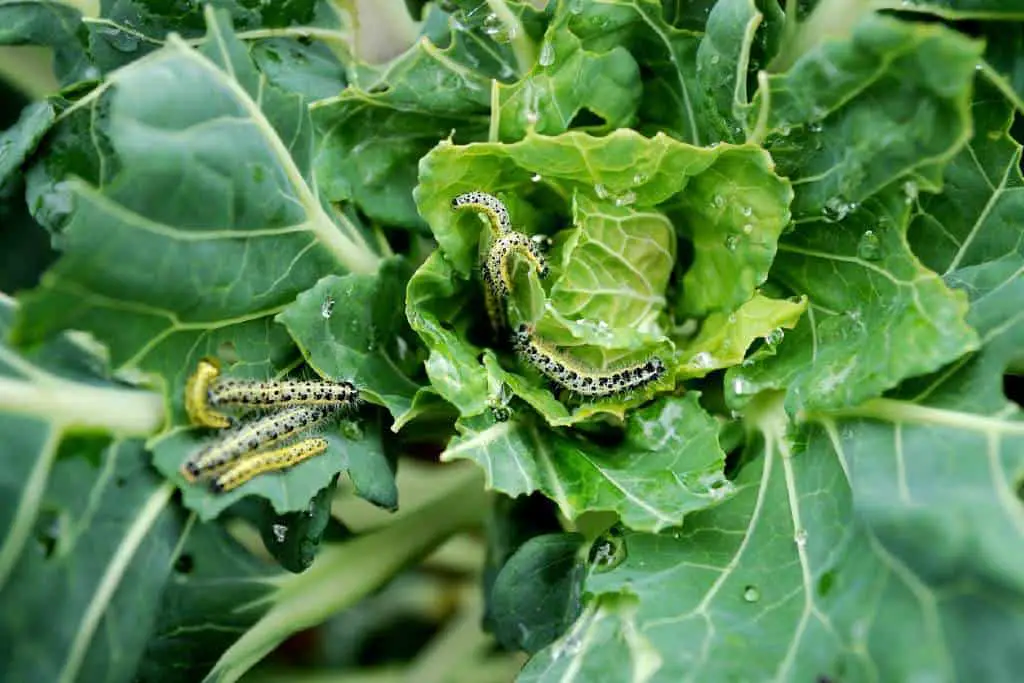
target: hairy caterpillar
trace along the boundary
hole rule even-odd
[[[209,404],[208,397],[210,387],[220,374],[220,364],[215,358],[205,357],[198,362],[195,372],[187,379],[185,391],[185,409],[192,423],[199,426],[218,428],[227,428],[230,424],[228,417],[212,409]]]
[[[522,323],[514,333],[512,340],[514,349],[522,359],[557,384],[581,396],[595,398],[609,396],[639,389],[661,377],[666,369],[661,359],[656,357],[638,364],[605,371],[590,368],[560,353],[551,345],[534,337],[531,327]]]
[[[336,411],[336,405],[315,405],[290,407],[244,424],[228,434],[198,451],[181,466],[181,474],[190,482],[201,476],[219,473],[236,460],[263,447],[282,441],[310,428],[332,416]]]
[[[315,405],[353,406],[359,401],[359,391],[352,383],[345,381],[295,380],[269,381],[244,381],[227,379],[217,381],[209,387],[208,394],[209,403],[214,406],[233,406],[246,410],[264,408],[276,408],[284,406]]]
[[[451,200],[451,206],[453,210],[468,209],[480,212],[487,217],[492,231],[497,237],[512,230],[512,225],[509,213],[503,202],[496,197],[487,193],[478,190],[458,195]]]
[[[328,441],[322,438],[311,438],[277,449],[255,453],[245,458],[217,476],[210,484],[211,489],[216,493],[229,491],[266,472],[276,471],[291,467],[305,460],[323,453],[328,448]]]
[[[545,278],[550,272],[540,244],[524,234],[516,232],[511,232],[494,241],[487,256],[483,270],[484,281],[497,299],[504,300],[511,290],[511,276],[509,267],[510,255],[518,254],[527,259],[533,266],[541,278]]]

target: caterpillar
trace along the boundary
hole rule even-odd
[[[190,482],[204,475],[215,475],[246,454],[286,439],[306,430],[334,415],[337,408],[333,405],[315,405],[290,407],[243,424],[237,429],[201,449],[182,464],[180,472]]]
[[[216,428],[226,428],[231,424],[228,417],[212,409],[208,400],[208,394],[210,387],[220,374],[220,365],[216,359],[211,357],[205,357],[200,359],[194,372],[187,380],[185,391],[185,408],[191,422],[195,425]]]
[[[660,358],[655,357],[638,364],[602,371],[591,368],[558,352],[552,345],[535,337],[530,325],[520,324],[512,336],[513,348],[521,358],[555,383],[580,396],[591,398],[606,397],[639,389],[655,381],[665,373],[666,369]]]
[[[322,438],[310,438],[273,450],[255,453],[247,457],[214,478],[209,486],[214,493],[227,492],[266,472],[276,471],[291,467],[305,460],[321,454],[326,451],[329,442]]]
[[[509,213],[503,202],[493,195],[480,191],[473,191],[458,195],[451,200],[451,206],[453,210],[468,209],[479,212],[486,216],[492,231],[497,237],[512,230],[512,225]]]
[[[511,276],[509,267],[510,255],[519,254],[528,260],[534,267],[541,278],[547,277],[549,273],[549,268],[540,244],[524,234],[516,232],[511,232],[495,240],[489,251],[483,269],[484,280],[496,298],[503,301],[511,291]]]
[[[266,381],[245,381],[228,379],[217,381],[208,388],[208,402],[214,406],[231,406],[246,410],[265,408],[277,408],[283,406],[316,405],[324,405],[352,407],[359,402],[359,391],[352,383],[344,381],[298,380]]]

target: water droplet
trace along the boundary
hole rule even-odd
[[[321,308],[321,314],[324,319],[329,319],[333,312],[335,304],[334,298],[328,295],[322,303]]]
[[[881,256],[881,243],[879,238],[874,231],[868,230],[864,232],[859,241],[857,249],[857,255],[862,259],[870,261],[878,260]]]
[[[589,560],[595,572],[607,572],[620,565],[626,558],[628,554],[622,531],[619,527],[613,526],[595,540],[590,550]]]
[[[857,208],[857,204],[853,202],[848,202],[840,197],[836,196],[828,199],[823,206],[822,213],[825,217],[837,222],[843,220],[853,211]]]
[[[719,208],[723,207],[725,203],[725,198],[721,195],[717,194],[713,197],[712,204],[715,208]]]
[[[763,338],[766,343],[771,346],[777,346],[784,339],[784,330],[780,327],[772,330]]]
[[[594,191],[598,198],[603,199],[607,198],[609,195],[607,188],[601,183],[594,184]]]
[[[555,48],[553,43],[549,41],[546,41],[542,44],[538,59],[538,63],[542,66],[547,67],[552,65],[555,60]]]
[[[749,585],[745,587],[743,594],[743,598],[746,602],[753,603],[758,602],[761,596],[759,589],[755,586]]]
[[[282,524],[272,524],[272,532],[276,541],[279,543],[284,543],[286,539],[288,530],[287,526]]]
[[[536,173],[531,176],[531,181],[535,183],[541,181],[542,177],[540,173]]]
[[[636,194],[631,191],[627,191],[621,195],[617,196],[614,202],[616,206],[628,206],[633,204],[636,200]]]
[[[689,364],[694,368],[703,369],[714,367],[715,363],[714,356],[710,353],[705,351],[697,354],[691,359]]]
[[[752,233],[754,226],[750,223],[746,223],[748,224],[744,224],[743,228],[742,228],[744,233],[748,235]]]
[[[916,182],[908,180],[903,185],[903,189],[905,197],[905,203],[909,204],[916,200],[918,196],[918,187]]]
[[[641,185],[647,182],[649,178],[645,174],[641,173],[636,173],[632,179],[633,185]]]
[[[483,27],[484,33],[499,43],[506,43],[515,38],[515,31],[514,27],[506,26],[495,13],[490,13],[485,18],[483,22]]]
[[[725,246],[729,251],[733,252],[737,249],[739,242],[739,237],[736,235],[729,235],[725,241]]]
[[[806,529],[801,529],[797,530],[794,536],[794,539],[797,545],[802,548],[806,546],[807,540],[808,535]]]
[[[748,217],[752,215],[752,207],[748,206],[744,206],[741,210],[742,215],[746,217]]]
[[[782,124],[779,128],[779,132],[781,136],[786,137],[790,136],[791,130],[791,126],[788,124]]]
[[[713,54],[710,58],[710,63],[713,65],[717,65],[720,61],[720,56],[717,54]]]
[[[808,128],[809,132],[814,133],[820,133],[823,129],[823,125],[819,122],[812,122],[808,124]]]
[[[733,393],[737,396],[741,396],[751,394],[755,392],[755,386],[749,381],[742,377],[737,377],[733,379],[731,387]]]

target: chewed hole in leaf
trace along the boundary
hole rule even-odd
[[[1020,406],[1024,405],[1024,380],[1021,376],[1010,374],[1003,375],[1003,391],[1006,398]]]
[[[183,575],[187,575],[193,572],[195,564],[192,555],[187,553],[182,553],[176,560],[174,564],[174,571],[178,574]]]

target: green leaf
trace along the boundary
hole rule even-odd
[[[331,504],[334,497],[336,480],[332,480],[329,484],[316,493],[309,502],[306,509],[280,515],[272,514],[266,515],[260,526],[261,535],[266,548],[283,567],[292,572],[301,573],[311,566],[316,556],[329,521],[331,517]]]
[[[905,237],[910,211],[901,188],[895,187],[873,197],[839,224],[821,220],[803,223],[781,243],[772,276],[793,291],[810,297],[810,311],[778,347],[778,355],[760,353],[751,364],[728,370],[727,387],[736,406],[764,389],[783,389],[787,391],[786,406],[792,410],[821,410],[855,405],[891,388],[907,378],[932,372],[978,346],[978,337],[964,319],[967,309],[966,297],[949,289],[939,276],[923,267],[911,253]]]
[[[716,313],[709,316],[702,322],[699,333],[679,350],[678,357],[684,360],[679,369],[679,374],[684,377],[701,377],[715,370],[732,367],[742,362],[747,351],[757,339],[762,338],[769,345],[777,345],[783,337],[783,328],[792,330],[807,308],[807,298],[800,298],[795,301],[771,299],[758,294],[733,313]]]
[[[948,276],[962,269],[989,264],[997,265],[1003,258],[1024,259],[1024,250],[1018,238],[1017,218],[1024,207],[1019,191],[1024,184],[1020,169],[1021,147],[1010,136],[1008,131],[1013,118],[1013,109],[989,86],[981,85],[972,108],[976,132],[968,144],[945,168],[943,193],[934,195],[920,195],[914,203],[908,236],[922,262],[934,270]]]
[[[570,2],[570,30],[582,40],[584,50],[601,53],[621,45],[631,52],[634,58],[646,72],[639,114],[644,123],[644,131],[663,131],[676,138],[695,145],[701,145],[718,139],[704,120],[703,90],[698,86],[696,56],[701,34],[693,31],[678,29],[666,23],[660,0],[611,0],[607,2]]]
[[[0,194],[7,194],[11,192],[11,187],[15,175],[20,172],[22,166],[34,151],[42,138],[50,128],[56,118],[57,106],[49,100],[31,103],[22,110],[19,120],[0,135]]]
[[[252,65],[241,44],[211,17],[210,38],[200,53],[173,36],[161,50],[122,69],[67,113],[68,134],[37,169],[35,206],[72,201],[74,209],[66,226],[56,223],[63,256],[44,278],[41,287],[25,296],[14,338],[18,344],[32,344],[68,327],[89,331],[109,347],[113,366],[139,368],[162,378],[176,408],[184,381],[200,355],[216,354],[254,364],[252,375],[285,365],[293,351],[284,333],[270,319],[326,273],[341,271],[372,272],[378,263],[356,226],[321,202],[310,175],[311,127],[301,99],[268,86]],[[79,167],[91,172],[79,179],[66,179],[66,159],[74,163],[95,154],[98,158]]]
[[[471,459],[486,471],[488,487],[512,496],[540,491],[553,500],[567,519],[575,519],[586,511],[607,510],[618,513],[625,524],[636,529],[656,530],[681,524],[685,515],[728,499],[733,489],[722,473],[725,455],[717,444],[718,423],[698,405],[697,394],[693,392],[682,398],[665,398],[629,414],[620,443],[611,445],[597,438],[590,440],[572,433],[545,429],[525,418],[496,423],[479,417],[462,423],[460,437],[454,438],[441,457],[445,461]]]
[[[510,558],[496,578],[492,595],[493,628],[496,638],[504,647],[533,653],[548,645],[576,619],[580,610],[579,587],[584,566],[577,556],[583,537],[579,534],[560,533],[537,536],[526,541]]]
[[[1024,510],[1007,483],[1024,471],[1024,420],[1004,399],[986,404],[962,392],[962,376],[938,381],[961,406],[939,409],[892,400],[788,434],[781,407],[774,397],[762,402],[752,420],[763,437],[735,482],[737,494],[727,505],[689,515],[684,530],[659,534],[629,533],[622,539],[624,560],[609,571],[592,573],[584,589],[594,596],[575,625],[557,642],[526,665],[520,681],[560,680],[569,673],[582,680],[630,670],[646,681],[779,679],[784,680],[899,680],[925,675],[944,681],[978,676],[988,681],[1016,680],[1022,625],[1020,565],[1024,560]],[[998,376],[989,367],[986,397],[998,392]]]
[[[159,426],[159,398],[152,394],[120,387],[103,375],[103,364],[74,340],[61,335],[23,356],[0,343],[0,431],[4,436],[0,451],[0,610],[0,636],[5,644],[0,670],[2,680],[90,680],[131,681],[148,639],[182,531],[182,517],[172,504],[173,488],[154,475],[140,437]],[[7,337],[13,316],[12,301],[0,297],[0,339]]]
[[[706,31],[697,50],[697,79],[703,91],[703,100],[708,108],[707,123],[712,128],[717,139],[732,142],[741,142],[745,139],[749,104],[748,89],[748,72],[755,67],[758,47],[755,43],[756,34],[761,31],[761,42],[767,50],[776,48],[784,19],[779,3],[750,0],[723,0],[714,4],[707,19]]]
[[[398,421],[411,411],[414,396],[420,387],[408,377],[415,367],[415,356],[408,351],[409,331],[403,313],[403,297],[410,270],[400,258],[383,261],[379,271],[373,275],[327,276],[301,295],[276,318],[298,343],[308,364],[323,377],[353,381],[359,388],[362,396],[387,408]]]
[[[272,606],[267,599],[273,596],[277,580],[286,581],[288,576],[263,560],[255,557],[218,524],[200,524],[191,527],[173,564],[173,579],[168,583],[157,612],[156,624],[137,672],[137,680],[179,681],[185,683],[200,681],[226,649]]]
[[[497,128],[499,139],[512,141],[522,138],[529,132],[551,135],[566,132],[583,109],[603,119],[603,126],[588,126],[596,132],[607,132],[632,124],[643,88],[637,63],[625,48],[617,46],[602,52],[590,52],[584,48],[581,40],[573,33],[569,22],[573,15],[567,3],[559,3],[556,17],[549,25],[533,68],[520,80],[508,85],[497,84],[497,95],[499,104]]]
[[[317,173],[326,196],[333,201],[353,201],[372,219],[409,228],[423,226],[410,194],[416,180],[416,162],[439,141],[451,135],[464,142],[486,137],[491,86],[488,72],[497,67],[511,75],[510,67],[489,54],[481,65],[479,51],[467,43],[475,41],[473,34],[453,30],[448,47],[440,47],[424,37],[394,61],[377,77],[367,82],[357,80],[336,97],[315,102],[310,109],[319,134],[316,156]]]
[[[90,63],[86,47],[86,32],[82,24],[82,13],[70,4],[41,0],[21,0],[0,4],[0,45],[40,45],[52,47],[54,51],[54,73],[62,85],[66,85],[92,78],[98,75]]]
[[[787,71],[769,76],[755,98],[759,117],[752,137],[766,140],[782,174],[791,178],[797,191],[793,209],[796,217],[822,215],[841,221],[856,205],[901,178],[920,183],[933,165],[946,163],[971,136],[970,99],[982,45],[938,24],[913,24],[868,12],[853,26],[845,40],[825,40],[803,55]]]

